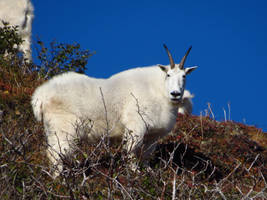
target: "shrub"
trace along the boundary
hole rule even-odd
[[[3,26],[0,27],[0,58],[3,59],[4,55],[9,54],[13,56],[14,57],[19,52],[18,47],[23,41],[18,33],[18,26],[10,26],[8,22],[6,22],[2,21]]]
[[[80,49],[80,45],[76,43],[70,44],[68,44],[58,43],[54,41],[50,43],[50,48],[45,47],[44,43],[41,41],[37,41],[38,46],[37,47],[37,48],[39,63],[36,70],[46,78],[49,78],[60,73],[70,71],[74,71],[80,73],[85,73],[87,62],[89,57],[93,55],[89,50],[82,50]]]

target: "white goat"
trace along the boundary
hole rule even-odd
[[[24,54],[24,57],[30,60],[32,59],[31,52],[31,41],[32,23],[34,15],[33,12],[34,9],[32,4],[30,0],[0,0],[0,20],[11,23],[9,24],[13,26],[18,26],[18,30],[20,35],[21,35],[23,42],[19,48]]]
[[[178,109],[178,113],[183,114],[187,114],[191,115],[192,113],[193,107],[192,98],[195,96],[191,94],[188,90],[184,90],[184,95],[183,93],[182,101],[179,105]]]
[[[139,154],[141,145],[144,151],[143,158],[145,158],[154,151],[156,141],[170,132],[174,125],[176,120],[178,106],[182,107],[180,112],[187,112],[191,113],[192,105],[190,100],[192,97],[188,91],[184,91],[185,85],[186,75],[193,71],[196,67],[184,68],[184,63],[191,48],[191,46],[179,64],[175,64],[170,53],[164,44],[170,60],[170,65],[165,66],[161,65],[131,69],[114,75],[107,79],[98,79],[72,72],[64,73],[53,78],[36,89],[32,98],[32,103],[34,114],[38,121],[43,120],[48,140],[48,155],[53,164],[59,164],[59,153],[65,154],[71,151],[71,141],[76,137],[75,124],[83,119],[89,119],[93,121],[93,130],[89,133],[93,143],[95,138],[100,138],[102,134],[108,133],[109,137],[114,138],[120,138],[126,141],[125,149],[131,154]],[[184,92],[186,94],[184,103],[183,98]]]

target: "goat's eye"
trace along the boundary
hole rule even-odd
[[[183,75],[183,79],[187,78],[185,77],[187,76]]]
[[[167,74],[167,77],[170,77],[170,74]]]

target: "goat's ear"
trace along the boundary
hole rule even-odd
[[[162,65],[158,64],[158,67],[163,71],[167,73],[168,69],[167,66]]]
[[[185,71],[186,75],[190,74],[191,72],[195,70],[198,66],[195,66],[191,67],[185,68]]]

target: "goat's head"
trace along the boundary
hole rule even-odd
[[[186,75],[190,74],[193,70],[197,68],[197,66],[186,68],[184,68],[184,64],[187,57],[192,47],[189,48],[179,64],[175,64],[171,54],[166,45],[164,43],[164,47],[168,55],[170,61],[170,65],[165,66],[161,65],[158,65],[161,69],[163,71],[166,73],[165,84],[167,92],[168,97],[169,97],[171,102],[177,104],[175,103],[179,103],[182,99],[185,87],[186,79]]]

